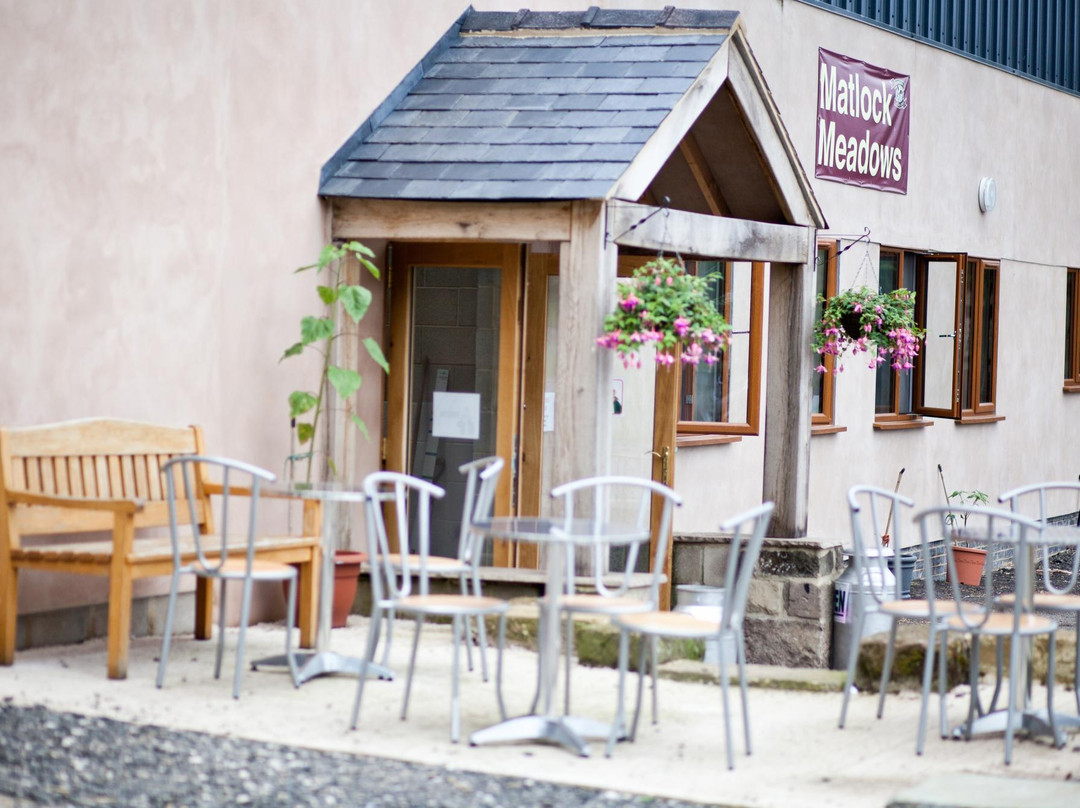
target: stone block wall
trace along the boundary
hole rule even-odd
[[[776,539],[766,538],[751,584],[744,627],[748,662],[793,667],[828,667],[832,629],[833,583],[843,569],[841,541],[821,539]],[[673,599],[678,585],[687,584],[723,586],[730,538],[717,532],[674,535],[673,554]]]

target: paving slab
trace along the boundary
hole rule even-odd
[[[1025,805],[1034,808],[1077,808],[1080,804],[1080,783],[1000,777],[959,773],[945,777],[937,777],[899,793],[889,801],[887,808],[1018,808]]]

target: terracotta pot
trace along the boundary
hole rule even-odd
[[[366,553],[342,550],[335,551],[334,586],[331,627],[336,628],[344,627],[356,596],[361,566],[368,557]],[[283,582],[283,591],[287,600],[288,584]],[[298,623],[294,614],[294,626]]]
[[[954,546],[952,550],[953,558],[956,568],[957,582],[964,585],[976,586],[980,584],[987,555],[987,551],[983,549]]]

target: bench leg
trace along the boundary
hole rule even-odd
[[[11,666],[14,662],[17,624],[17,593],[18,571],[11,563],[9,559],[2,559],[0,563],[0,664]]]
[[[318,603],[320,582],[321,560],[321,551],[316,548],[310,561],[299,564],[299,589],[298,594],[299,608],[300,648],[315,648],[318,619]]]
[[[213,612],[214,590],[212,580],[198,575],[196,579],[195,602],[195,620],[194,635],[196,640],[207,640],[212,637],[213,629]]]
[[[131,625],[132,591],[132,578],[131,569],[123,564],[114,564],[109,579],[108,628],[107,650],[108,660],[108,677],[112,679],[127,679],[128,654]]]

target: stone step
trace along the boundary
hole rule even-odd
[[[956,773],[951,775],[931,778],[893,796],[887,804],[887,808],[1014,808],[1018,806],[1037,806],[1041,808],[1074,808],[1080,804],[1080,784],[1065,781]]]

